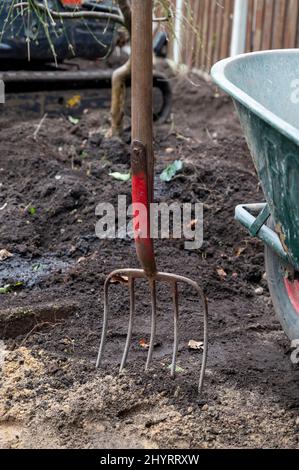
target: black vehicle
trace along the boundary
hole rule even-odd
[[[26,0],[0,0],[0,80],[4,80],[6,97],[13,96],[12,103],[18,103],[19,107],[27,108],[29,93],[42,92],[80,90],[96,90],[111,87],[112,69],[103,70],[95,63],[91,65],[89,61],[108,58],[115,48],[119,37],[119,30],[124,21],[122,15],[114,0],[50,0],[44,1],[34,0],[44,8],[46,4],[49,12],[39,10],[39,17],[34,9],[35,3],[31,4],[30,13],[26,5]],[[154,120],[164,121],[170,116],[172,96],[170,85],[166,78],[163,74],[154,72],[153,87],[159,91],[158,109],[154,109]],[[165,56],[165,49],[167,42],[166,33],[158,33],[154,41],[153,50],[157,56]],[[56,13],[63,14],[68,13],[77,14],[76,18],[63,18]],[[58,94],[57,103],[65,103],[64,95]],[[95,18],[95,13],[104,14],[105,18]],[[69,59],[86,59],[77,64]],[[19,102],[15,100],[15,93],[20,95]],[[20,99],[25,96],[24,105]],[[36,94],[32,99],[36,102]],[[83,11],[86,17],[81,17]],[[126,85],[130,86],[130,79]]]
[[[73,57],[92,59],[108,57],[114,49],[116,41],[119,24],[108,19],[81,18],[75,19],[55,19],[55,25],[51,24],[50,16],[44,12],[40,13],[44,19],[44,23],[31,8],[30,13],[23,5],[14,7],[17,2],[13,0],[0,0],[0,59],[11,61],[26,61],[43,63],[56,61],[60,62]],[[48,0],[47,4],[50,10],[58,12],[89,11],[118,14],[119,10],[114,5],[112,0],[105,0],[98,3],[92,1],[79,3],[78,0]]]

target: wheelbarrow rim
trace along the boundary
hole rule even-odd
[[[261,51],[242,54],[222,60],[217,63],[212,67],[211,74],[213,80],[219,87],[233,98],[269,124],[298,145],[299,145],[299,130],[279,117],[271,111],[254,99],[248,94],[232,83],[226,76],[225,72],[228,66],[232,63],[244,60],[244,58],[259,56],[266,56],[278,54],[297,54],[299,59],[299,49],[277,49],[273,50]]]
[[[285,278],[285,285],[289,299],[293,307],[299,316],[299,280],[296,279],[293,281],[287,278]]]
[[[297,309],[299,296],[297,289],[299,289],[299,283],[295,280],[294,282],[286,277],[286,274],[288,267],[287,263],[276,253],[272,250],[269,246],[265,245],[265,264],[269,289],[275,312],[280,323],[284,331],[291,341],[299,338],[299,310]],[[272,229],[274,228],[274,223],[272,217],[267,221],[267,226]]]

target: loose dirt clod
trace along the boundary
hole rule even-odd
[[[264,291],[265,290],[261,287],[260,287],[256,289],[255,288],[255,293],[258,297],[259,296],[263,295]]]
[[[13,256],[13,254],[8,251],[9,250],[3,249],[1,250],[0,251],[0,261],[3,261]]]
[[[203,348],[203,342],[193,341],[195,340],[190,340],[188,344],[189,349],[194,350],[202,350]]]

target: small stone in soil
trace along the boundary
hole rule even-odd
[[[265,290],[261,287],[260,287],[255,290],[255,294],[259,296],[263,295],[264,291]]]

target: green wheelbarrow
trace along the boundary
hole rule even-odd
[[[268,51],[246,54],[221,61],[212,68],[212,76],[215,83],[233,98],[248,145],[263,189],[266,202],[257,204],[242,204],[236,208],[236,218],[252,235],[260,238],[265,244],[265,255],[267,278],[274,307],[284,331],[291,340],[299,339],[299,50],[286,50]]]

